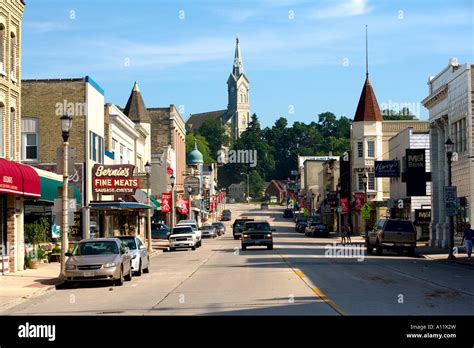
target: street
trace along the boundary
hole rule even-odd
[[[161,253],[151,259],[151,272],[138,277],[120,287],[102,283],[88,283],[65,289],[58,288],[38,297],[28,300],[0,314],[37,315],[94,315],[101,314],[146,315],[472,315],[474,306],[474,275],[472,267],[430,260],[387,253],[382,256],[359,254],[348,257],[336,253],[338,238],[334,235],[329,238],[310,238],[294,231],[293,219],[283,219],[283,209],[280,205],[262,211],[258,205],[228,204],[227,208],[232,209],[232,221],[226,222],[226,235],[217,238],[203,240],[203,246],[195,251],[183,250]],[[240,241],[232,238],[231,222],[241,215],[269,221],[274,229],[274,250],[252,247],[243,252],[240,247]],[[353,249],[361,246],[361,238],[353,237]]]

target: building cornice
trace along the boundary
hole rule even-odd
[[[427,97],[424,99],[422,101],[423,106],[428,109],[432,108],[435,105],[446,98],[447,98],[448,92],[448,84],[445,84],[436,90]]]

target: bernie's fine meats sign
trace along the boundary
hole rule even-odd
[[[93,177],[93,192],[110,195],[133,195],[138,187],[140,183],[138,178],[133,178],[133,173],[135,166],[126,164],[118,165],[107,165],[95,164],[92,171]]]

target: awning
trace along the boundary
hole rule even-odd
[[[61,181],[46,177],[40,175],[40,179],[41,195],[39,200],[53,202],[57,198],[61,198],[61,196],[58,192],[59,188],[63,185],[62,181]],[[76,200],[76,202],[79,206],[81,203],[81,195],[79,190],[76,186],[69,184],[68,187],[72,187],[73,192],[73,196]]]
[[[40,180],[38,175],[32,167],[3,159],[0,158],[0,193],[12,194],[36,198],[40,197]]]
[[[90,204],[91,208],[95,208],[104,210],[115,209],[149,209],[153,207],[142,203],[131,202],[115,201],[111,201],[109,202],[91,202]]]
[[[135,200],[139,203],[147,204],[148,199],[148,195],[147,194],[144,190],[140,189],[137,189],[135,194],[133,196]],[[156,200],[153,196],[150,196],[150,200],[152,204],[154,210],[160,210],[162,209],[158,209],[161,205],[161,203]]]

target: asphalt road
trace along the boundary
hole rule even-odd
[[[259,248],[240,249],[240,242],[233,239],[229,221],[225,236],[203,240],[203,246],[195,251],[187,250],[162,253],[152,259],[149,274],[144,274],[119,287],[104,283],[89,283],[66,289],[57,289],[23,303],[1,314],[82,315],[115,314],[136,315],[388,315],[471,315],[474,311],[474,275],[472,267],[457,265],[415,257],[399,256],[395,254],[365,256],[360,244],[356,243],[345,249],[337,244],[339,238],[309,238],[294,231],[294,222],[290,219],[282,219],[282,207],[274,207],[269,210],[260,210],[257,205],[236,205],[227,205],[233,211],[233,219],[242,214],[259,219],[266,219],[278,230],[274,233],[275,245],[274,250]]]

